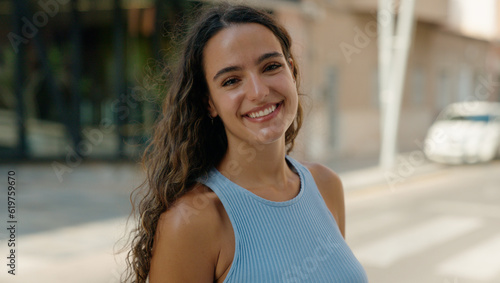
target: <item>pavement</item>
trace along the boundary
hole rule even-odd
[[[394,189],[389,189],[387,184],[373,186],[357,191],[358,195],[346,202],[347,214],[347,241],[353,252],[366,270],[370,283],[432,283],[500,283],[500,173],[500,159],[487,163],[470,165],[448,166],[444,169],[412,177],[404,182],[398,183]]]
[[[7,257],[11,253],[6,241],[10,236],[5,228],[0,229],[0,257],[3,258],[0,271],[0,282],[24,282],[28,283],[39,282],[119,282],[120,274],[123,269],[124,254],[116,254],[120,246],[120,240],[126,232],[125,224],[131,209],[129,198],[131,191],[141,183],[142,179],[140,167],[131,163],[105,163],[87,162],[77,166],[71,162],[67,164],[55,163],[48,163],[0,165],[1,182],[7,184],[7,171],[14,171],[16,180],[16,235],[15,240],[16,258],[15,275],[8,274]],[[7,226],[7,191],[2,183],[2,192],[0,196],[0,206],[2,226]]]
[[[124,243],[131,225],[126,225],[131,208],[129,197],[133,189],[140,185],[144,177],[141,168],[135,163],[114,163],[86,162],[80,163],[43,163],[1,164],[0,169],[0,182],[7,184],[7,171],[14,171],[16,179],[15,245],[15,275],[7,273],[12,268],[8,266],[10,253],[8,224],[7,190],[3,184],[0,199],[1,222],[6,228],[0,229],[0,257],[4,259],[0,273],[0,282],[70,282],[74,283],[85,282],[105,283],[120,282],[120,276],[124,268],[124,253],[117,253]],[[389,190],[398,184],[415,177],[441,170],[445,166],[437,165],[407,153],[399,157],[397,166],[390,170],[384,170],[375,166],[345,170],[333,169],[340,172],[340,176],[343,182],[347,200],[365,194],[375,187],[379,190]]]
[[[343,184],[346,195],[346,197],[353,197],[361,193],[364,193],[371,187],[381,188],[385,190],[394,190],[400,185],[411,179],[417,178],[423,175],[431,174],[449,167],[448,165],[439,164],[431,162],[423,157],[422,153],[418,151],[408,153],[400,154],[397,159],[395,166],[390,168],[384,168],[377,166],[372,166],[354,169],[349,171],[341,172],[339,174]]]

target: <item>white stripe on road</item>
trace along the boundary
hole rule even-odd
[[[500,234],[492,239],[482,243],[444,262],[437,267],[438,273],[445,275],[449,275],[467,278],[474,280],[474,282],[479,281],[490,281],[500,274]]]
[[[382,268],[388,267],[399,260],[416,254],[427,249],[463,235],[479,227],[482,222],[480,218],[464,217],[443,216],[438,217],[419,225],[407,229],[384,238],[353,249],[355,254],[362,264]]]

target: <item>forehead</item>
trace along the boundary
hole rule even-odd
[[[217,71],[218,69],[232,65],[242,65],[250,60],[254,60],[264,53],[273,52],[278,52],[282,53],[281,45],[278,39],[270,29],[262,25],[253,23],[240,24],[232,25],[220,31],[211,38],[207,43],[204,49],[203,55],[204,67],[207,74],[211,71]]]

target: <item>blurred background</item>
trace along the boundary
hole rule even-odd
[[[371,282],[500,282],[500,108],[493,102],[500,102],[500,0],[273,0],[236,1],[261,8],[275,16],[289,31],[294,41],[294,51],[299,66],[306,117],[293,154],[296,158],[323,163],[339,173],[344,183],[347,208],[347,240],[366,269]],[[17,180],[17,276],[10,275],[4,263],[0,275],[1,282],[118,282],[123,266],[123,254],[114,256],[115,244],[126,231],[125,222],[130,211],[129,194],[144,178],[138,162],[149,137],[164,93],[158,83],[163,65],[175,61],[178,28],[189,24],[189,16],[195,8],[219,1],[150,0],[0,0],[0,172],[3,177],[0,208],[3,221],[7,223],[7,171],[15,171]],[[8,230],[0,229],[1,257],[8,256]],[[452,115],[448,106],[458,101],[462,110]],[[488,107],[473,106],[475,101],[488,102]],[[483,155],[482,148],[493,148]]]

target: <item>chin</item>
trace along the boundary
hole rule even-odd
[[[270,144],[279,140],[284,137],[286,131],[283,129],[271,129],[265,128],[267,129],[262,129],[258,131],[258,133],[254,136],[257,138],[257,142],[261,144]]]

